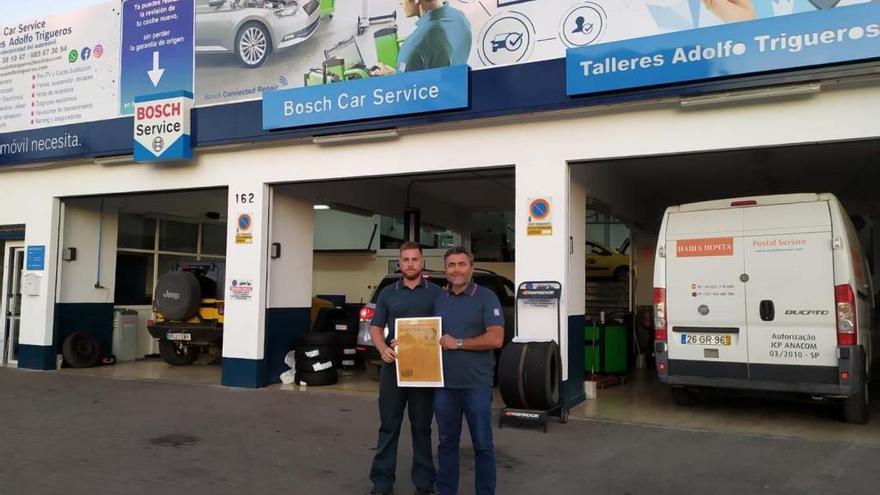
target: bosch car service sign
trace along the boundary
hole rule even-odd
[[[135,99],[134,114],[134,160],[140,162],[148,162],[190,159],[192,155],[190,132],[190,112],[192,108],[193,94],[186,91],[180,91],[139,97]]]

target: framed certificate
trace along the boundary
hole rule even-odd
[[[439,340],[442,334],[442,321],[440,317],[426,317],[424,318],[398,318],[395,322],[395,337],[397,341],[396,352],[397,356],[396,365],[398,385],[402,387],[444,387],[442,352]]]

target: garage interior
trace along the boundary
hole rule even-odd
[[[477,170],[277,185],[273,188],[275,194],[299,198],[314,204],[314,233],[312,287],[313,305],[311,323],[313,331],[333,331],[344,328],[339,337],[350,342],[358,332],[361,308],[372,300],[384,276],[396,271],[400,244],[418,230],[418,241],[423,247],[427,270],[443,272],[443,255],[448,248],[461,244],[470,246],[474,253],[476,268],[489,271],[509,280],[511,288],[514,278],[514,217],[515,176],[512,167]],[[374,396],[378,391],[377,368],[362,359],[360,352],[353,364],[344,355],[337,384],[321,387],[325,390]],[[318,311],[329,304],[337,308],[338,319],[331,321],[318,318]],[[300,386],[289,384],[279,386],[285,390],[299,390]]]
[[[650,357],[651,345],[639,346],[637,341],[652,341],[652,319],[643,315],[650,310],[655,246],[661,221],[666,206],[709,200],[788,193],[827,192],[835,194],[850,214],[875,278],[880,246],[880,201],[876,192],[880,186],[880,141],[867,140],[759,149],[747,149],[702,153],[644,157],[609,161],[573,164],[573,171],[586,174],[591,204],[602,204],[613,217],[626,224],[632,231],[632,285],[630,304],[634,317],[632,323],[625,322],[631,332],[626,345],[648,350],[641,359],[636,358],[637,350],[629,350],[627,372],[611,374],[627,377],[625,384],[598,390],[598,400],[589,400],[571,412],[575,416],[700,429],[719,429],[760,434],[839,438],[842,431],[856,442],[868,430],[880,432],[876,421],[866,426],[845,425],[837,421],[837,409],[830,404],[777,396],[758,396],[741,393],[707,393],[699,405],[682,408],[673,404],[667,387],[657,380]],[[602,307],[591,307],[588,281],[587,318],[602,312]],[[877,401],[870,406],[873,414],[880,414]]]
[[[227,189],[207,189],[172,192],[64,199],[63,204],[63,236],[55,335],[56,345],[61,349],[66,338],[73,332],[83,331],[99,341],[103,355],[113,355],[116,363],[86,368],[74,368],[63,362],[61,372],[123,378],[210,384],[221,383],[220,353],[202,353],[191,366],[172,366],[161,360],[158,342],[147,331],[148,322],[155,318],[153,311],[154,290],[160,276],[174,270],[179,263],[195,261],[224,261],[226,251]]]

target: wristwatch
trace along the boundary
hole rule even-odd
[[[455,342],[456,348],[457,350],[462,348],[463,346],[463,339],[456,339]]]

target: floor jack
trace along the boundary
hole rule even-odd
[[[369,14],[369,0],[362,0],[361,13],[358,18],[357,33],[359,35],[363,34],[371,25],[381,24],[396,21],[397,16],[397,12],[395,11],[390,14],[379,15],[371,17]]]

